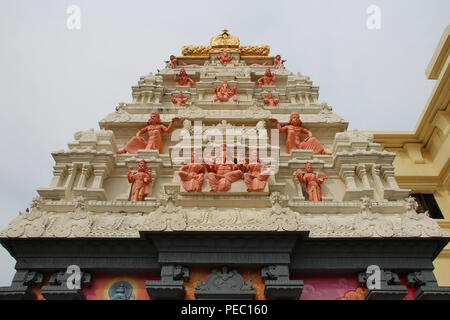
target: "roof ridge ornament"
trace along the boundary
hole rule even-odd
[[[238,37],[230,35],[229,31],[227,29],[223,29],[221,34],[217,36],[214,36],[211,38],[210,45],[213,48],[238,48],[240,45],[240,41]]]
[[[212,37],[209,46],[196,46],[188,45],[182,46],[182,52],[183,56],[207,56],[211,53],[219,53],[225,51],[230,51],[240,53],[241,56],[268,56],[270,50],[270,46],[264,44],[255,46],[240,46],[240,39],[236,36],[231,35],[227,29],[223,29],[221,34]]]

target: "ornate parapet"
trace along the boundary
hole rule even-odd
[[[256,293],[252,286],[251,279],[246,283],[240,274],[234,268],[229,272],[227,267],[223,267],[221,271],[214,269],[208,277],[205,282],[199,281],[195,290],[195,297],[200,300],[219,299],[249,300],[254,298]]]
[[[0,233],[0,238],[115,238],[140,238],[139,232],[184,231],[292,231],[309,232],[310,238],[333,238],[354,237],[369,238],[388,237],[393,238],[424,237],[450,237],[435,221],[424,214],[419,214],[414,210],[413,200],[389,202],[375,202],[368,199],[358,202],[300,202],[286,207],[286,197],[273,191],[271,199],[271,208],[241,208],[187,207],[176,206],[177,196],[175,192],[161,198],[162,206],[155,202],[108,202],[86,201],[82,199],[66,202],[39,200],[30,213],[22,213],[8,225],[7,229]]]

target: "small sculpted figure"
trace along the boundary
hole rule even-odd
[[[323,173],[319,171],[320,179],[318,175],[314,174],[311,164],[307,161],[305,168],[305,173],[299,168],[296,173],[297,178],[300,183],[304,183],[306,186],[306,192],[308,193],[310,202],[317,202],[322,201],[323,193],[322,189],[320,185],[327,179],[327,176]]]
[[[117,153],[127,153],[136,154],[138,150],[143,149],[152,149],[159,150],[160,153],[162,153],[163,144],[162,143],[162,134],[171,132],[173,128],[174,122],[179,121],[179,118],[173,118],[167,128],[161,122],[159,113],[156,111],[152,111],[150,114],[150,118],[148,121],[148,125],[137,132],[135,136],[129,140],[125,147]],[[147,133],[148,137],[147,141],[141,136]]]
[[[151,176],[152,168],[150,167],[146,167],[146,163],[145,160],[141,160],[138,164],[138,171],[133,174],[133,167],[130,167],[128,171],[128,181],[132,184],[132,188],[130,197],[130,201],[143,201],[144,197],[148,195],[149,191],[149,183],[152,182],[152,174]]]
[[[189,98],[188,96],[184,97],[182,91],[180,91],[177,97],[172,96],[171,100],[174,105],[180,107],[186,103]]]
[[[217,101],[226,102],[232,97],[233,101],[236,102],[238,101],[236,94],[237,88],[235,88],[231,89],[227,81],[226,80],[224,80],[221,86],[214,86],[215,94],[212,101],[216,102]]]
[[[282,60],[280,55],[278,55],[274,57],[274,59],[273,66],[278,69],[279,68],[282,66],[283,66],[284,62],[288,61],[286,60]]]
[[[290,153],[292,149],[298,149],[313,150],[313,154],[330,154],[325,151],[323,145],[314,137],[310,131],[302,127],[302,122],[300,119],[298,112],[292,112],[290,116],[290,120],[288,124],[282,127],[279,123],[277,119],[270,119],[271,121],[276,122],[276,125],[279,131],[283,133],[287,133],[286,144],[286,152]],[[304,134],[309,135],[301,142],[301,135]]]
[[[182,86],[187,86],[191,87],[194,83],[194,82],[187,74],[183,66],[182,68],[181,66],[180,73],[174,76],[174,79],[177,85]]]
[[[202,187],[204,180],[205,170],[205,166],[201,159],[197,159],[195,150],[193,148],[191,158],[191,163],[185,165],[180,169],[178,173],[182,182],[183,187],[186,191],[191,192],[201,192]]]
[[[214,163],[210,164],[210,161],[206,161],[205,165],[208,172],[207,176],[210,187],[210,192],[222,191],[226,191],[230,190],[232,183],[237,181],[242,178],[242,171],[238,169],[238,165],[234,164],[233,160],[228,152],[226,144],[222,144],[221,148],[220,148],[215,160]]]
[[[265,187],[267,181],[270,176],[270,168],[264,164],[261,164],[259,160],[258,153],[257,149],[253,149],[252,154],[250,158],[250,163],[245,166],[245,170],[249,172],[244,174],[244,180],[247,187],[247,192],[256,192],[263,191]]]
[[[258,86],[258,88],[260,88],[264,85],[270,85],[270,86],[274,85],[274,83],[276,79],[276,74],[272,74],[270,68],[267,68],[263,77],[262,77],[257,80]]]
[[[263,100],[265,105],[274,106],[276,106],[279,102],[280,99],[278,98],[274,98],[272,93],[273,92],[269,91],[267,96],[262,95]]]
[[[233,56],[228,53],[227,51],[223,51],[217,58],[220,62],[222,65],[226,66],[227,64],[228,63],[233,60]]]
[[[173,55],[171,55],[169,59],[169,61],[165,61],[166,64],[169,64],[170,68],[175,69],[178,63],[177,62],[177,58]]]

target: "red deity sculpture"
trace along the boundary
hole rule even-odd
[[[169,64],[172,69],[176,68],[177,64],[177,58],[173,55],[171,55],[169,59],[169,61],[165,61],[166,64]]]
[[[221,53],[217,58],[220,62],[222,65],[226,66],[228,62],[232,61],[233,60],[233,56],[231,55],[226,51],[225,51]]]
[[[279,68],[282,66],[283,66],[284,62],[288,61],[286,60],[282,60],[280,55],[278,55],[274,57],[274,59],[273,66],[278,69]]]
[[[184,189],[189,192],[201,192],[202,187],[204,180],[205,169],[205,165],[202,163],[201,159],[196,159],[196,152],[193,148],[191,156],[191,163],[183,166],[178,172]]]
[[[314,137],[310,131],[302,127],[302,122],[300,119],[298,112],[292,112],[290,116],[290,120],[288,124],[282,127],[279,123],[277,119],[270,119],[271,121],[276,122],[276,125],[279,131],[283,133],[287,133],[286,146],[286,152],[290,153],[292,149],[300,149],[313,150],[313,154],[330,154],[325,151],[323,145]],[[301,135],[304,134],[309,135],[301,142]]]
[[[274,83],[276,79],[276,74],[272,74],[270,68],[267,68],[263,77],[262,77],[257,80],[258,86],[258,88],[260,88],[264,85],[270,85],[270,86],[274,85]]]
[[[272,93],[273,92],[269,91],[267,96],[262,95],[263,100],[265,105],[274,106],[276,106],[279,102],[280,99],[278,98],[274,98]]]
[[[214,88],[215,94],[213,98],[214,103],[215,102],[217,101],[226,102],[232,97],[233,101],[236,102],[238,101],[236,94],[237,88],[235,88],[231,89],[227,81],[225,79],[222,84],[221,86],[215,86]]]
[[[322,201],[323,193],[322,189],[320,185],[327,179],[327,176],[323,173],[319,171],[320,179],[318,175],[314,174],[311,163],[307,162],[305,168],[305,173],[299,168],[296,173],[297,178],[300,183],[304,183],[306,186],[306,192],[308,193],[310,202],[317,202]]]
[[[133,173],[133,167],[130,167],[128,171],[128,181],[132,184],[132,188],[130,197],[130,201],[143,201],[144,197],[149,194],[149,183],[152,182],[152,167],[146,167],[146,163],[145,160],[141,160],[138,164],[138,168],[137,172]]]
[[[191,87],[194,83],[194,82],[187,74],[183,66],[180,69],[180,73],[174,76],[174,79],[177,85],[182,86],[187,86]]]
[[[189,98],[189,96],[184,97],[182,92],[180,91],[177,97],[172,96],[171,100],[174,105],[180,107],[186,103]]]
[[[125,147],[117,153],[127,153],[136,154],[138,150],[143,149],[153,149],[157,150],[161,153],[163,148],[162,139],[162,134],[171,132],[173,128],[174,122],[179,121],[179,118],[173,118],[167,128],[161,122],[159,113],[156,111],[152,111],[150,114],[150,118],[148,121],[148,125],[137,132],[135,136],[129,140]],[[140,137],[147,132],[148,138],[147,142],[143,137]]]
[[[219,151],[213,164],[209,164],[207,160],[205,165],[208,172],[207,176],[211,191],[211,192],[222,191],[226,191],[230,190],[232,183],[237,181],[241,179],[243,174],[241,170],[239,170],[237,165],[232,162],[233,160],[228,152],[226,144],[222,144],[221,148],[217,151]]]
[[[253,149],[250,159],[250,163],[245,166],[245,171],[249,171],[244,174],[244,180],[247,187],[247,192],[256,192],[263,191],[265,187],[267,181],[270,176],[270,168],[264,164],[261,164],[259,160],[258,153],[257,149]]]

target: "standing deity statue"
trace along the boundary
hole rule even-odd
[[[225,66],[230,62],[233,60],[233,56],[228,53],[227,51],[223,51],[217,58],[221,64]]]
[[[280,99],[278,98],[274,98],[272,93],[273,92],[269,91],[267,96],[262,95],[263,101],[265,105],[274,106],[278,105]]]
[[[175,69],[178,63],[177,62],[177,58],[173,55],[171,55],[169,59],[169,61],[166,61],[164,62],[170,66],[170,68]]]
[[[264,85],[267,85],[272,86],[276,80],[276,74],[272,74],[270,68],[267,68],[265,72],[264,76],[263,76],[257,80],[258,86],[258,88],[260,88]]]
[[[282,60],[280,55],[278,55],[274,57],[273,66],[278,69],[279,68],[282,66],[284,67],[284,62],[288,61],[286,60]]]
[[[211,192],[222,191],[226,191],[230,190],[232,183],[237,181],[242,178],[242,172],[234,162],[227,150],[227,145],[224,143],[218,151],[214,163],[210,164],[210,161],[206,161],[205,167],[208,171],[207,177],[210,186]]]
[[[156,111],[152,111],[150,114],[150,118],[148,121],[148,125],[137,132],[135,136],[128,141],[126,145],[122,150],[118,151],[118,153],[127,153],[136,154],[138,150],[143,149],[152,149],[159,150],[160,153],[162,153],[163,144],[162,143],[162,134],[171,132],[173,128],[174,122],[179,121],[179,118],[173,118],[167,128],[161,122],[159,113]],[[147,142],[143,137],[140,137],[147,132],[148,138]]]
[[[281,133],[287,133],[286,144],[286,152],[290,153],[292,149],[296,149],[313,150],[313,154],[319,154],[328,155],[329,153],[325,152],[323,145],[314,137],[310,131],[302,127],[302,122],[300,119],[298,112],[291,112],[289,123],[283,127],[279,124],[277,119],[269,119],[274,122],[275,122],[278,129]],[[304,134],[309,135],[301,142],[301,135]]]
[[[245,164],[245,171],[249,171],[246,173],[244,173],[244,180],[247,187],[247,192],[256,192],[263,191],[265,187],[267,181],[270,176],[270,168],[264,164],[260,163],[257,149],[253,149],[251,155],[249,164]]]
[[[297,178],[300,183],[304,183],[306,186],[306,192],[308,193],[310,202],[317,202],[322,201],[323,191],[320,185],[328,178],[325,174],[319,171],[319,175],[314,174],[311,163],[307,162],[305,168],[305,173],[299,168],[296,173]],[[321,178],[318,176],[321,175]]]
[[[180,91],[177,97],[172,96],[171,100],[174,105],[180,107],[186,103],[189,98],[189,96],[184,97],[182,91]]]
[[[195,149],[193,148],[191,156],[191,163],[183,166],[178,172],[184,189],[189,192],[201,192],[202,187],[204,180],[205,170],[205,166],[201,159],[197,159]]]
[[[177,85],[182,86],[187,86],[192,87],[190,86],[194,85],[194,81],[188,76],[183,66],[180,69],[180,73],[175,75],[174,78],[175,81]]]
[[[232,97],[233,101],[236,102],[238,101],[236,94],[237,90],[237,88],[235,88],[231,89],[227,81],[226,80],[224,80],[221,86],[215,86],[214,88],[215,94],[213,98],[214,103],[215,102],[217,101],[226,102]]]
[[[149,194],[149,183],[152,182],[152,167],[146,167],[146,163],[145,160],[141,160],[138,164],[138,171],[133,174],[133,167],[130,167],[128,171],[128,182],[132,183],[132,187],[130,197],[130,201],[143,201],[144,197]]]

